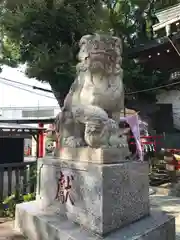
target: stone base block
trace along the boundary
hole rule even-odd
[[[105,237],[101,237],[93,234],[84,229],[77,224],[73,223],[65,218],[56,214],[52,212],[45,212],[39,211],[38,204],[35,202],[30,202],[28,203],[23,203],[16,206],[16,211],[15,228],[26,236],[30,240],[95,240],[153,240],[175,240],[175,221],[174,217],[167,216],[165,213],[159,212],[155,210],[151,212],[150,216],[142,219],[126,227],[116,231],[112,233]]]
[[[48,160],[38,161],[39,177],[38,183],[39,189],[37,193],[37,198],[41,209],[55,212],[67,216],[70,221],[73,221],[83,226],[91,231],[100,235],[104,235],[149,215],[149,180],[148,175],[149,171],[147,163],[129,161],[127,162],[115,164],[98,164],[69,161]],[[66,191],[63,187],[61,192],[59,191],[60,187],[59,186],[62,180],[62,174],[66,186],[69,186],[68,179],[70,180],[70,190]],[[67,197],[67,201],[64,201],[64,196]]]
[[[129,148],[128,150],[128,145],[127,145],[120,148],[94,148],[86,147],[74,148],[70,148],[66,147],[61,149],[59,155],[60,159],[67,161],[67,160],[71,161],[84,162],[89,162],[103,164],[109,164],[114,163],[127,162],[126,157],[130,155]]]

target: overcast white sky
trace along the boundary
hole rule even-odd
[[[53,94],[41,91],[38,91],[33,89],[29,87],[26,87],[22,85],[8,82],[2,79],[1,78],[2,77],[21,83],[48,89],[51,89],[49,85],[49,84],[42,83],[34,79],[30,79],[25,76],[20,70],[11,68],[5,66],[0,76],[0,107],[21,107],[42,106],[58,106],[57,102],[53,95]],[[31,91],[37,93],[37,94],[30,93],[28,92],[14,87],[12,86],[20,87]],[[48,97],[37,95],[40,94],[48,96],[50,97],[48,99]],[[6,84],[9,84],[14,85],[10,86]]]

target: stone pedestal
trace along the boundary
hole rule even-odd
[[[44,159],[38,162],[38,179],[37,200],[34,202],[17,205],[16,212],[16,227],[26,234],[30,240],[45,239],[78,239],[86,240],[107,238],[108,240],[113,239],[151,239],[159,236],[156,231],[161,232],[161,239],[174,240],[173,235],[175,233],[174,226],[174,219],[159,213],[150,214],[149,193],[148,163],[136,162],[120,158],[118,161],[117,155],[119,150],[105,149],[75,149],[69,149],[69,155],[66,149],[61,155],[61,160],[57,159]],[[47,233],[40,231],[41,227],[48,229]],[[140,235],[136,235],[137,227],[143,226],[138,231]],[[41,237],[34,231],[37,226],[36,232],[43,234]],[[143,231],[147,233],[148,238],[143,236]],[[75,159],[69,159],[74,153]],[[32,230],[26,227],[31,225]],[[86,152],[91,151],[89,156]],[[171,233],[171,238],[167,235]],[[79,157],[80,161],[78,161],[77,156]]]
[[[124,162],[127,156],[130,155],[128,147],[128,145],[121,148],[122,149],[114,148],[110,148],[106,149],[100,148],[92,148],[88,147],[76,148],[69,149],[71,148],[63,148],[60,152],[58,157],[63,161],[72,161],[72,160],[76,162],[86,162],[91,163],[104,164],[119,163]]]

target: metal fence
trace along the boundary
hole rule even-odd
[[[20,195],[18,194],[23,194],[32,193],[35,191],[36,187],[36,165],[37,167],[36,161],[30,161],[28,162],[16,163],[0,164],[0,203],[2,202],[4,198],[13,194]]]

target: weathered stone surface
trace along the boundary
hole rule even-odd
[[[65,217],[59,216],[53,212],[41,212],[36,202],[30,202],[28,203],[18,204],[16,207],[16,213],[15,228],[26,236],[27,236],[29,240],[104,240],[152,240],[175,240],[175,221],[174,217],[170,217],[164,213],[153,210],[152,211],[150,216],[142,219],[126,227],[116,231],[112,233],[105,237],[101,237],[93,234],[84,229],[80,226],[69,221]]]
[[[89,230],[101,235],[106,234],[125,225],[129,224],[149,214],[149,190],[148,167],[147,163],[137,162],[127,162],[115,164],[95,164],[91,163],[53,160],[48,159],[43,161],[39,161],[39,169],[40,173],[38,194],[39,206],[42,209],[48,209],[51,211],[65,215],[71,220],[83,226]],[[59,201],[55,200],[57,188],[57,180],[60,174],[61,170],[65,176],[73,176],[72,188],[70,193],[74,203],[74,206],[69,199],[63,204]]]
[[[124,94],[122,62],[122,42],[119,38],[108,35],[96,34],[83,36],[80,41],[80,50],[78,55],[79,63],[77,66],[77,76],[70,89],[64,101],[64,105],[56,120],[56,130],[57,134],[60,138],[61,146],[72,147],[88,146],[93,147],[112,146],[121,147],[122,144],[127,144],[127,140],[119,130],[119,125],[120,113],[124,106]]]
[[[126,158],[129,154],[129,151],[128,146],[125,146],[121,148],[92,148],[88,147],[72,148],[62,148],[59,155],[60,159],[65,160],[75,161],[80,162],[89,162],[102,164],[115,163],[123,162],[127,161]]]

